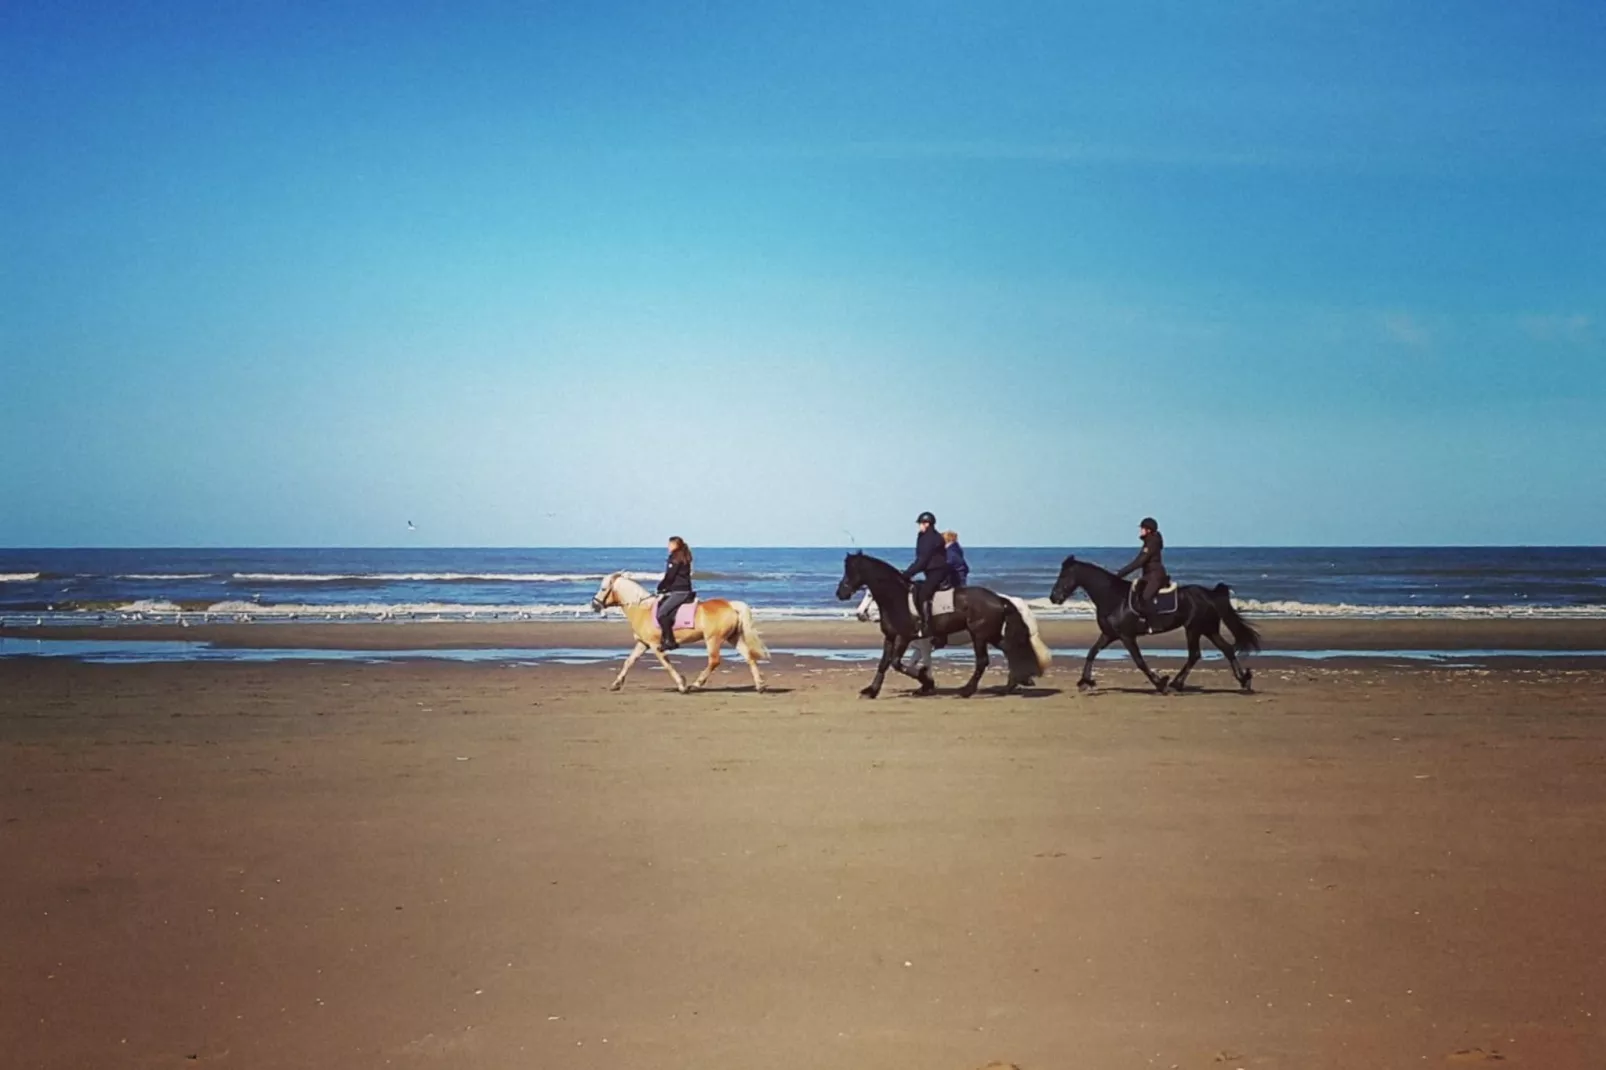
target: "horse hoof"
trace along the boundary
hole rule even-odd
[[[877,689],[866,687],[859,692],[860,698],[873,699],[877,698],[879,692]]]
[[[1155,680],[1155,686],[1158,693],[1163,694],[1167,693],[1169,685],[1169,677],[1161,676]]]
[[[622,688],[622,683],[617,683],[617,682],[610,685],[608,689],[609,691],[614,692],[620,691]]]
[[[1083,679],[1077,683],[1078,690],[1084,692],[1093,690],[1097,684],[1091,679]]]
[[[962,698],[968,698],[973,697],[976,692],[975,688],[966,686],[958,691],[958,696]]]
[[[1253,693],[1252,678],[1252,671],[1247,671],[1240,682],[1242,693]]]

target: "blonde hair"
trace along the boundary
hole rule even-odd
[[[950,530],[941,533],[945,543],[951,544],[958,541],[958,532]]]

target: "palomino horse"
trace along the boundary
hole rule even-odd
[[[720,648],[731,641],[750,667],[756,691],[763,692],[766,688],[757,663],[770,655],[758,632],[749,606],[745,602],[711,599],[696,602],[693,630],[676,630],[675,638],[682,643],[704,640],[708,654],[708,664],[689,687],[700,690],[721,661]],[[670,662],[661,648],[661,632],[655,615],[656,597],[622,572],[614,572],[603,579],[591,602],[592,611],[600,613],[610,606],[622,607],[637,642],[610,689],[618,691],[638,658],[649,649],[653,652],[683,694],[689,686]]]

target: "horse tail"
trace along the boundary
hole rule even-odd
[[[1004,625],[1001,646],[1009,665],[1012,680],[1027,680],[1034,677],[1046,667],[1045,650],[1039,651],[1039,643],[1035,643],[1032,627],[1012,599],[1004,598]]]
[[[745,640],[754,660],[766,660],[770,654],[757,629],[750,606],[744,602],[739,601],[733,603],[738,615],[738,638]]]
[[[1037,663],[1038,673],[1046,673],[1051,663],[1052,657],[1050,650],[1041,638],[1037,620],[1025,600],[1014,596],[1006,596],[1006,601],[1015,607],[1028,629],[1030,642]],[[1006,617],[1006,633],[1010,625]]]
[[[1211,600],[1233,635],[1235,653],[1257,653],[1261,651],[1261,637],[1258,631],[1243,618],[1232,605],[1230,588],[1222,582],[1210,591]]]

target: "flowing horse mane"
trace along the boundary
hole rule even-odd
[[[1118,579],[1116,574],[1093,562],[1079,559],[1073,555],[1069,555],[1063,560],[1062,565],[1072,565],[1091,570],[1096,573],[1100,573],[1112,580]]]
[[[621,605],[635,604],[652,597],[651,593],[621,570],[611,576],[611,587]]]
[[[913,630],[914,622],[910,614],[908,594],[911,586],[896,566],[858,550],[849,559],[858,562],[861,578],[874,596],[876,586],[895,586],[900,594],[896,598],[875,598],[883,619],[888,622],[896,633],[906,633]]]

